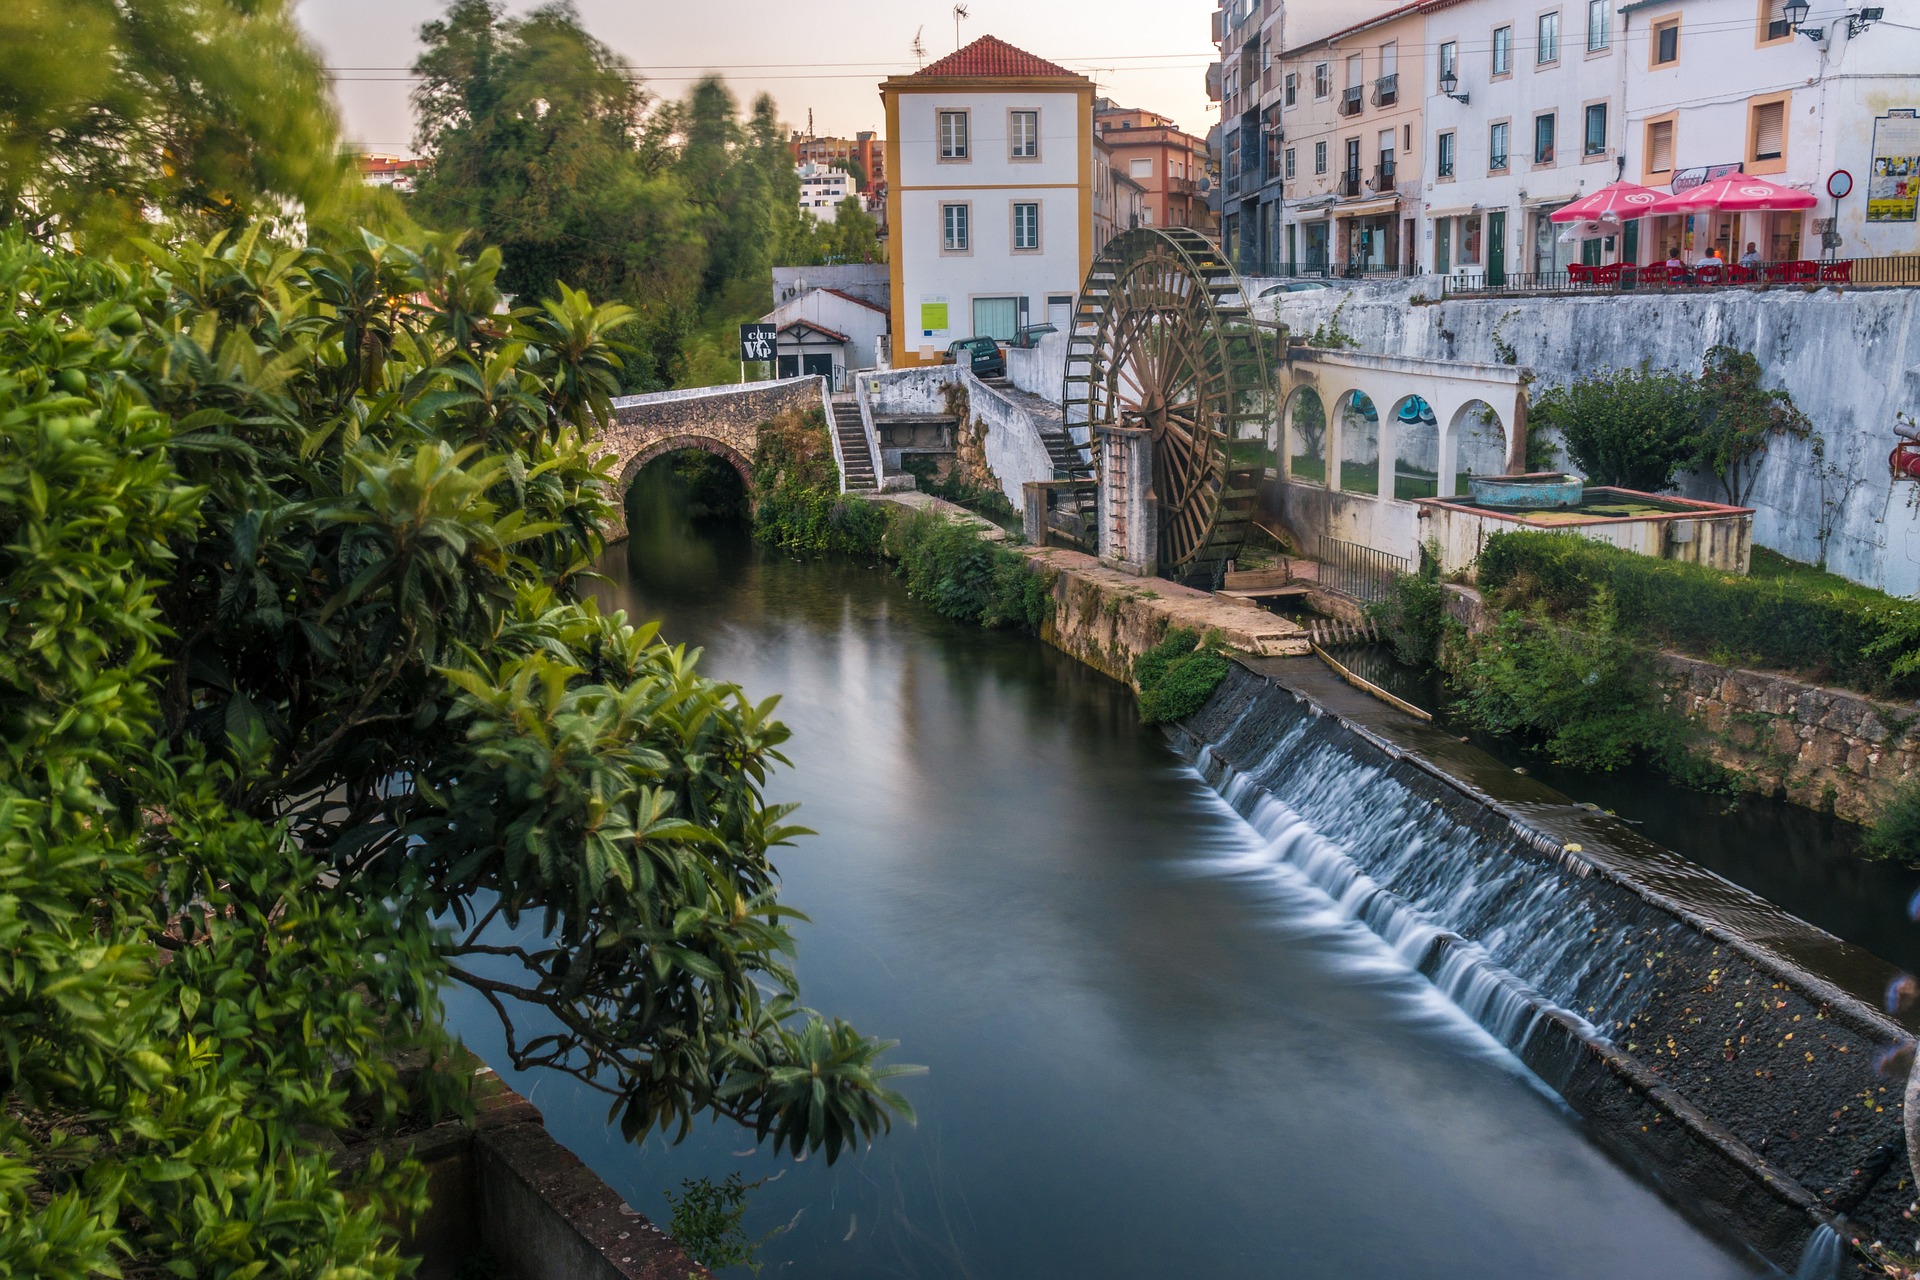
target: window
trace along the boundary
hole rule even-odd
[[[1324,140],[1315,143],[1315,164],[1314,173],[1319,174],[1326,174],[1328,164],[1328,144]]]
[[[963,110],[938,112],[938,131],[940,150],[940,159],[944,161],[957,161],[969,159],[969,114]]]
[[[1456,152],[1456,135],[1450,131],[1438,135],[1436,148],[1437,160],[1437,175],[1441,178],[1452,178],[1455,174]]]
[[[1583,150],[1585,156],[1602,156],[1607,150],[1608,107],[1604,102],[1586,105]]]
[[[1587,48],[1590,53],[1609,49],[1611,37],[1609,0],[1589,0],[1587,24]]]
[[[1754,104],[1750,112],[1750,135],[1749,160],[1755,162],[1779,161],[1783,158],[1785,147],[1786,103],[1783,99]]]
[[[1509,74],[1511,70],[1512,27],[1502,27],[1494,30],[1492,48],[1492,74],[1496,76]]]
[[[1129,160],[1129,172],[1131,177],[1135,179],[1151,179],[1154,175],[1154,163],[1152,157],[1137,157]]]
[[[1646,129],[1646,144],[1647,170],[1648,174],[1669,173],[1673,170],[1675,150],[1674,121],[1670,120],[1648,122]]]
[[[1458,46],[1456,41],[1448,41],[1439,46],[1439,77],[1444,78],[1450,75],[1457,77]]]
[[[1558,62],[1559,14],[1557,11],[1538,15],[1538,41],[1536,49],[1536,65],[1552,64]]]
[[[1346,60],[1346,72],[1345,87],[1350,92],[1361,87],[1363,83],[1363,54],[1352,54]]]
[[[1790,39],[1793,34],[1785,14],[1785,0],[1761,0],[1759,44]]]
[[[1315,99],[1322,99],[1329,97],[1332,89],[1330,62],[1317,63],[1314,70],[1315,82]]]
[[[1658,66],[1671,64],[1677,62],[1680,19],[1676,17],[1655,24],[1653,28],[1653,65]]]
[[[1490,125],[1489,142],[1489,172],[1506,171],[1509,166],[1509,145],[1510,127],[1507,122],[1500,122]]]
[[[1403,136],[1402,149],[1410,154],[1411,150],[1411,124],[1407,123],[1402,126]]]
[[[1537,165],[1548,165],[1553,163],[1555,159],[1556,116],[1552,113],[1535,116],[1533,161]]]
[[[1288,180],[1294,179],[1296,175],[1296,150],[1292,148],[1287,148],[1284,153],[1284,177]]]
[[[1296,106],[1297,96],[1297,73],[1287,73],[1284,78],[1284,107],[1289,108]]]
[[[1012,205],[1012,247],[1015,252],[1037,252],[1040,247],[1040,204],[1032,202],[1017,202]]]
[[[1038,112],[1031,110],[1015,110],[1010,113],[1010,135],[1011,141],[1010,158],[1015,159],[1037,159],[1039,154],[1039,139]]]
[[[970,253],[970,207],[965,203],[942,204],[943,253]]]
[[[1024,307],[1024,300],[1016,297],[973,298],[972,306],[973,336],[991,337],[999,341],[1007,342],[1015,339]]]

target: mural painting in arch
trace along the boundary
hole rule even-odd
[[[1394,452],[1393,497],[1404,502],[1439,496],[1440,434],[1436,415],[1430,402],[1418,395],[1406,395],[1396,403],[1390,416]]]
[[[1338,401],[1340,407],[1338,437],[1340,457],[1338,488],[1343,492],[1372,495],[1379,493],[1382,422],[1373,400],[1358,389],[1341,394]]]
[[[1463,496],[1469,494],[1469,477],[1505,474],[1507,467],[1508,450],[1505,430],[1495,410],[1483,400],[1469,400],[1456,412],[1448,433],[1454,482],[1450,496]]]
[[[1323,486],[1328,482],[1327,448],[1328,439],[1326,410],[1318,394],[1311,386],[1297,389],[1289,402],[1285,418],[1284,452],[1287,460],[1287,475],[1295,482]]]

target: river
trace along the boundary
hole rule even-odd
[[[606,598],[704,652],[702,668],[759,698],[777,692],[794,735],[770,790],[818,834],[783,852],[784,900],[805,911],[797,968],[808,1003],[901,1043],[894,1057],[931,1068],[904,1083],[919,1121],[832,1166],[755,1154],[750,1136],[728,1124],[700,1125],[684,1144],[625,1144],[606,1122],[605,1101],[562,1078],[504,1074],[544,1112],[550,1129],[645,1214],[666,1222],[665,1192],[687,1176],[769,1178],[752,1193],[748,1227],[764,1244],[769,1277],[1421,1277],[1738,1277],[1762,1270],[1725,1252],[1587,1140],[1578,1118],[1395,953],[1289,867],[1157,735],[1138,726],[1130,692],[1032,639],[952,625],[916,604],[884,570],[840,562],[794,562],[725,527],[692,533],[670,521],[608,556]],[[505,1061],[492,1013],[460,988],[449,995],[455,1028],[490,1063]]]

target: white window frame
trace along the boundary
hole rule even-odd
[[[1008,112],[1009,159],[1014,162],[1023,163],[1037,162],[1041,158],[1040,147],[1040,111],[1036,108],[1012,108]],[[1031,120],[1031,138],[1024,140],[1031,150],[1023,154],[1021,150],[1022,142],[1019,127],[1024,120]]]
[[[1010,203],[1010,243],[1012,252],[1019,254],[1034,254],[1042,251],[1041,227],[1041,204],[1037,201],[1015,201]],[[1031,244],[1022,244],[1021,210],[1032,210]]]
[[[936,112],[936,141],[938,161],[942,163],[969,163],[971,159],[971,110],[966,108],[938,108]],[[950,136],[949,121],[959,121],[957,140]]]
[[[1560,58],[1560,11],[1556,9],[1540,13],[1536,18],[1536,67],[1557,65]]]
[[[1611,0],[1588,0],[1588,19],[1587,52],[1594,53],[1609,51],[1611,46]]]
[[[967,256],[972,254],[971,231],[971,201],[954,201],[941,203],[941,256]]]

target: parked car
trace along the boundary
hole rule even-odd
[[[1005,377],[1007,372],[1005,358],[997,342],[989,337],[976,336],[954,341],[949,346],[946,359],[946,363],[959,363],[965,361],[977,377]]]
[[[1313,280],[1293,280],[1270,286],[1262,290],[1257,297],[1262,298],[1274,297],[1284,293],[1308,292],[1326,289],[1330,287],[1326,282]]]

